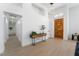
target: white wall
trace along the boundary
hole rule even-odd
[[[16,34],[19,39],[20,43],[22,39],[22,27],[21,18],[17,20],[19,21],[16,22]]]
[[[40,31],[40,27],[41,25],[45,25],[47,28],[45,30],[46,33],[48,33],[48,24],[49,20],[48,19],[48,15],[46,9],[44,9],[45,11],[45,15],[42,15],[38,12],[37,12],[36,8],[35,10],[31,4],[24,4],[23,7],[23,12],[22,17],[23,15],[22,22],[22,29],[23,27],[22,32],[23,30],[22,35],[23,33],[22,38],[22,46],[24,46],[28,45],[32,43],[32,38],[31,40],[30,35],[32,31],[36,31],[38,33],[42,32]],[[42,7],[42,6],[41,5],[41,7]]]
[[[5,40],[4,41],[6,42],[8,40],[9,36],[8,24],[8,21],[5,15],[4,17],[4,23],[5,35]]]
[[[69,9],[69,36],[71,39],[71,35],[75,33],[79,33],[79,5],[76,6]]]
[[[0,54],[4,52],[5,47],[4,46],[4,38],[5,40],[4,33],[4,22],[2,14],[4,13],[0,12]]]

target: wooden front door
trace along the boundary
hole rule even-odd
[[[57,38],[63,38],[63,18],[59,19],[55,19],[54,24],[54,37]]]

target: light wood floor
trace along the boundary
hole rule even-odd
[[[6,50],[3,55],[4,55],[8,56],[6,55],[14,56],[74,56],[76,44],[76,41],[68,40],[54,39],[51,39],[47,40],[48,41],[38,43],[34,46],[30,45],[25,47],[20,47],[16,49],[12,50],[14,49],[10,50]],[[9,48],[9,47],[8,46],[8,48]]]

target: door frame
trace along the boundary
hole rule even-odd
[[[6,21],[7,20],[8,21],[7,17],[8,18],[8,17],[11,13],[13,15],[15,15],[20,18],[18,19],[21,21],[20,25],[21,23],[21,40],[22,42],[22,16],[20,15],[9,12],[4,11],[3,14],[4,12],[4,25]],[[9,37],[9,33],[8,34],[7,33],[8,37],[6,40],[5,38],[5,43],[7,41]],[[6,28],[5,24],[4,26],[4,29]],[[17,19],[17,21],[18,21],[18,20]],[[4,31],[5,31],[6,30],[4,30]],[[9,31],[9,30],[8,29],[8,31]],[[18,37],[18,39],[19,39],[19,38]],[[7,15],[8,15],[8,16],[7,16]]]

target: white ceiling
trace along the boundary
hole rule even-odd
[[[23,3],[15,3],[16,5],[22,7],[23,5]]]
[[[52,9],[61,7],[62,6],[67,3],[55,3],[52,5],[49,4],[51,3],[39,3],[44,6],[48,9],[51,9],[52,7]],[[23,3],[13,3],[14,5],[22,7],[20,6],[23,6]]]
[[[46,7],[48,11],[50,11],[64,6],[64,5],[68,5],[69,8],[76,6],[78,6],[79,4],[79,3],[55,3],[52,5],[49,4],[51,3],[37,3],[40,4],[45,7]],[[15,5],[19,7],[22,7],[24,3],[13,3],[13,5]]]
[[[41,4],[47,8],[57,8],[61,7],[65,5],[69,5],[67,6],[72,7],[79,5],[79,3],[55,3],[52,5],[49,4],[51,3],[39,3]]]
[[[51,3],[39,3],[41,4],[47,8],[49,12],[52,10],[57,9],[64,6],[65,5],[66,5],[70,8],[77,6],[79,6],[79,3],[55,3],[52,5],[49,4]]]
[[[55,3],[52,5],[49,4],[51,3],[38,3],[44,6],[48,9],[53,9],[61,7],[65,5],[69,5],[67,6],[71,7],[79,5],[79,3]],[[10,4],[17,5],[15,6],[22,7],[24,3],[8,3]]]
[[[49,4],[51,3],[39,3],[45,6],[48,10],[53,9],[55,9],[63,6],[67,3],[55,3],[52,5]]]
[[[54,7],[57,8],[65,4],[66,3],[55,3],[52,5],[49,4],[51,3],[40,3],[43,5],[48,8]]]
[[[69,8],[71,8],[77,6],[79,6],[79,3],[70,3],[68,4]]]

